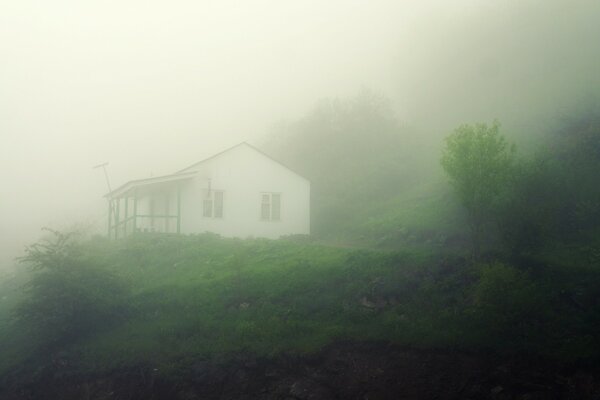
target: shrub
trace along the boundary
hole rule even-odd
[[[498,263],[480,266],[480,279],[474,287],[474,305],[475,322],[481,333],[486,346],[517,350],[517,351],[529,349],[543,345],[542,341],[548,338],[548,334],[545,330],[550,318],[552,301],[548,298],[549,294],[545,291],[540,283],[529,277],[528,273],[511,266]]]
[[[14,314],[16,322],[22,325],[39,341],[47,345],[58,344],[100,329],[114,322],[124,315],[127,291],[125,285],[106,268],[79,253],[73,234],[65,234],[50,230],[50,236],[27,248],[24,257],[20,258],[21,263],[26,264],[32,269],[32,277],[25,287],[26,297],[15,307]]]

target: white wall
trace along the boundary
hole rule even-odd
[[[183,185],[181,196],[181,233],[213,232],[228,237],[256,237],[277,238],[283,235],[310,233],[310,182],[247,145],[242,144],[188,170],[198,170],[198,177]],[[203,201],[206,191],[208,178],[210,179],[212,190],[224,191],[223,218],[205,218],[202,211]],[[264,221],[260,219],[261,192],[281,193],[281,219],[277,221]]]

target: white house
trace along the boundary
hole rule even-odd
[[[308,234],[310,230],[310,182],[306,179],[249,144],[244,142],[170,175],[130,181],[106,195],[109,200],[108,237],[117,238],[136,232],[155,232],[192,233],[212,232],[227,237],[256,237],[275,238],[291,234]]]

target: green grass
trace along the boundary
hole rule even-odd
[[[282,353],[308,354],[338,340],[381,340],[414,346],[477,349],[493,348],[507,350],[530,347],[536,351],[565,358],[569,354],[577,358],[596,357],[595,352],[581,353],[590,346],[589,334],[595,332],[597,308],[583,314],[560,302],[560,293],[567,289],[593,293],[596,288],[588,282],[598,282],[597,272],[591,272],[585,287],[565,274],[534,279],[529,273],[517,273],[510,267],[480,267],[453,256],[420,248],[401,251],[364,250],[327,246],[300,240],[225,239],[212,235],[179,236],[143,234],[116,241],[97,238],[77,245],[74,252],[80,261],[90,260],[115,274],[129,289],[121,308],[126,317],[104,324],[100,321],[92,333],[73,338],[59,348],[47,349],[15,324],[5,324],[0,331],[0,374],[28,362],[32,364],[55,351],[73,355],[82,371],[97,371],[144,363],[150,364],[165,374],[174,374],[197,358],[225,359],[241,352],[269,357]],[[523,310],[541,310],[538,315],[523,317]],[[516,320],[519,331],[510,329]],[[509,321],[502,326],[496,321]]]
[[[128,318],[118,325],[104,329],[71,344],[68,350],[80,354],[83,368],[107,368],[141,362],[148,362],[165,368],[176,361],[192,357],[223,357],[241,351],[270,356],[283,352],[309,353],[339,338],[371,339],[389,337],[398,323],[394,310],[374,311],[361,305],[361,297],[372,296],[380,283],[393,276],[403,264],[414,268],[426,263],[426,256],[418,253],[395,254],[373,251],[363,251],[288,241],[222,239],[212,235],[184,236],[154,235],[141,235],[114,242],[99,239],[82,244],[79,249],[82,259],[99,260],[127,283],[131,291],[127,306]],[[14,362],[18,362],[19,353],[13,355]],[[19,356],[24,357],[32,353],[25,351]]]
[[[112,263],[121,276],[129,281],[134,289],[131,306],[136,311],[126,323],[85,343],[87,359],[100,363],[103,354],[109,354],[106,364],[125,363],[143,360],[162,365],[170,360],[192,356],[222,356],[228,353],[243,351],[272,356],[282,351],[311,352],[339,337],[364,337],[377,336],[383,316],[364,309],[359,303],[361,296],[369,295],[374,280],[391,273],[396,266],[389,262],[389,255],[372,252],[355,254],[369,263],[357,265],[352,250],[281,241],[220,239],[213,236],[185,237],[156,236],[152,238],[140,237],[112,245]],[[138,246],[145,251],[136,252]],[[406,262],[413,262],[407,255]]]
[[[430,252],[442,249],[445,253],[450,249],[461,250],[468,246],[468,240],[465,232],[465,219],[463,210],[455,196],[445,185],[435,181],[424,181],[399,194],[366,200],[350,212],[346,212],[340,221],[336,221],[335,228],[321,238],[328,242],[367,248],[374,248],[391,250],[409,247],[413,249],[420,248]],[[344,211],[344,206],[337,206]]]

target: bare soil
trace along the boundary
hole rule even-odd
[[[410,349],[381,343],[336,343],[311,356],[282,356],[272,359],[263,359],[241,354],[226,363],[200,359],[192,362],[175,378],[165,378],[161,372],[147,365],[138,366],[99,375],[82,374],[70,369],[68,360],[50,364],[25,377],[23,370],[0,379],[0,400],[51,399],[69,400],[73,399],[100,400],[108,399],[131,400],[261,399],[268,400],[318,400],[341,399],[347,400],[458,399],[540,400],[545,399],[600,399],[600,370],[597,366],[566,364],[534,357],[516,356],[509,357],[451,351]]]

